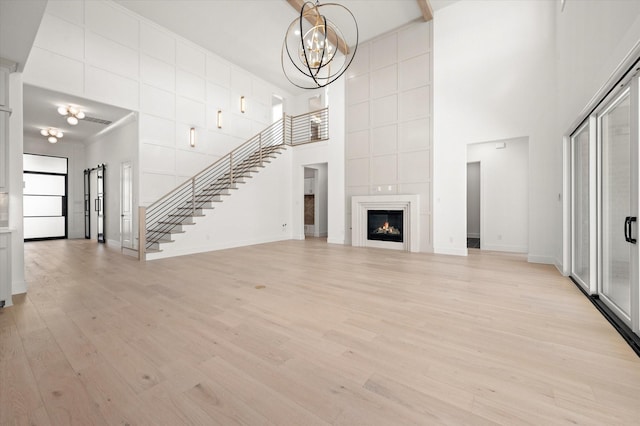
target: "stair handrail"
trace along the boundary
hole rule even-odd
[[[284,117],[273,123],[264,130],[250,138],[245,142],[228,153],[221,157],[213,163],[207,166],[197,173],[184,181],[177,186],[176,187],[145,208],[148,210],[154,207],[166,198],[173,194],[175,192],[180,189],[181,186],[195,179],[210,169],[214,168],[217,164],[225,160],[234,152],[251,143],[255,137],[259,137],[262,133],[274,128],[278,125],[282,126],[282,124]]]
[[[197,208],[201,208],[206,202],[196,200],[198,196],[211,196],[211,191],[223,191],[228,189],[234,184],[236,171],[241,175],[255,166],[256,160],[258,165],[262,165],[264,149],[285,145],[294,146],[328,139],[328,107],[320,110],[294,116],[288,116],[283,113],[283,117],[270,125],[266,128],[177,186],[144,209],[145,223],[146,244],[139,246],[139,251],[145,250],[159,240],[158,236],[167,234],[172,226],[170,222],[166,225],[162,220],[186,214],[184,210],[191,210],[194,216]],[[159,229],[154,228],[160,224]],[[157,239],[151,238],[155,235]]]

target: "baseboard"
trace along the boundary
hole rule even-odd
[[[528,249],[527,247],[521,246],[494,245],[486,244],[481,243],[481,249],[489,251],[496,251],[514,253],[527,253]]]
[[[122,254],[133,257],[137,258],[138,256],[138,251],[139,250],[126,247],[121,247],[121,250]]]
[[[530,255],[532,254],[528,255],[527,260],[530,263],[535,263],[544,264],[555,265],[556,261],[556,259],[552,257],[548,256]]]
[[[25,281],[21,281],[17,282],[13,281],[12,284],[12,295],[22,294],[27,292],[27,286]]]
[[[117,240],[107,239],[106,241],[107,245],[114,247],[120,247],[121,245],[121,241]]]
[[[440,248],[434,247],[433,252],[436,254],[452,255],[457,256],[468,256],[468,251],[466,248],[462,249],[456,248]]]
[[[344,245],[345,243],[344,239],[331,238],[327,238],[327,243],[331,244],[335,244]]]
[[[289,240],[291,239],[291,235],[278,235],[276,236],[244,240],[229,241],[224,243],[202,246],[190,247],[178,250],[169,248],[170,249],[155,253],[146,253],[146,260],[155,260],[182,256],[207,252],[248,246],[273,242]]]

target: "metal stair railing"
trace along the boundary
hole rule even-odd
[[[139,228],[146,230],[139,233],[139,258],[144,259],[144,253],[162,241],[177,227],[184,224],[197,214],[199,210],[208,207],[216,197],[227,193],[229,189],[235,188],[237,180],[247,175],[257,167],[263,166],[265,158],[285,146],[292,146],[328,140],[328,108],[320,110],[296,116],[288,116],[283,113],[283,118],[274,123],[186,181],[146,208],[141,207]]]

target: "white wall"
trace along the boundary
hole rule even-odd
[[[162,252],[146,255],[149,260],[167,257],[269,242],[274,241],[291,239],[291,186],[292,172],[288,165],[291,161],[292,149],[287,149],[252,178],[248,184],[238,184],[239,189],[231,191],[231,196],[225,197],[223,203],[217,203],[214,210],[205,210],[205,216],[195,218],[195,225],[184,225],[193,232],[172,235],[173,242],[161,246]]]
[[[529,195],[528,186],[528,142],[526,138],[521,138],[516,140],[500,141],[500,145],[504,144],[504,148],[496,150],[496,142],[491,142],[468,145],[467,150],[467,162],[480,162],[481,176],[480,180],[481,190],[480,211],[481,223],[481,246],[483,250],[488,250],[527,253],[528,249],[528,222],[529,207],[528,202]]]
[[[304,239],[304,208],[302,196],[304,192],[304,166],[327,163],[327,242],[335,244],[345,244],[345,125],[345,78],[340,78],[329,86],[321,90],[310,91],[296,97],[292,97],[286,106],[295,114],[307,113],[309,109],[309,98],[320,93],[325,104],[329,109],[329,140],[321,142],[298,146],[293,148],[292,162],[292,183],[291,190],[294,195],[292,202],[292,239]],[[296,198],[295,194],[301,195]]]
[[[558,213],[561,206],[559,196],[562,190],[562,178],[556,171],[561,169],[562,149],[557,130],[555,107],[555,14],[556,2],[520,1],[461,0],[435,12],[433,36],[434,66],[434,170],[433,174],[434,220],[434,252],[466,256],[466,145],[475,142],[529,137],[529,169],[531,176],[529,190],[529,261],[554,263],[556,250],[560,242],[561,217]]]
[[[125,108],[139,113],[140,168],[138,172],[141,204],[148,205],[186,179],[271,123],[271,96],[275,93],[287,99],[288,94],[241,68],[110,1],[100,0],[82,0],[75,2],[50,1],[25,69],[25,83]],[[197,143],[195,149],[188,146],[189,127],[197,128]],[[219,108],[223,111],[223,129],[216,128],[216,113]],[[247,111],[243,115],[238,108],[241,94],[247,99]]]
[[[121,218],[121,164],[128,161],[132,164],[134,176],[139,166],[137,141],[138,133],[138,122],[135,114],[132,113],[119,122],[114,124],[87,142],[83,169],[94,168],[101,164],[106,164],[105,176],[105,230],[107,243],[119,248],[121,244],[120,222]],[[134,236],[137,235],[137,208],[133,211]],[[134,186],[133,191],[133,205],[137,207],[139,197],[138,192]]]
[[[353,63],[347,72],[346,131],[346,227],[349,231],[346,238],[350,243],[351,211],[351,197],[358,195],[379,195],[418,194],[420,198],[420,246],[422,251],[431,251],[432,244],[431,231],[431,147],[431,92],[431,60],[432,56],[431,23],[420,22],[411,24],[360,45]]]
[[[55,144],[49,144],[44,138],[24,137],[24,153],[64,157],[68,159],[68,188],[67,192],[68,232],[68,238],[84,238],[84,210],[83,206],[84,190],[83,172],[86,167],[85,162],[85,147],[83,143],[78,141],[73,141],[66,138]]]
[[[18,294],[27,292],[27,285],[24,272],[24,237],[23,214],[23,130],[23,73],[10,73],[9,80],[9,106],[12,110],[9,122],[9,165],[8,169],[9,175],[9,227],[12,231],[11,236],[11,252],[12,294]]]
[[[560,125],[562,131],[569,131],[570,124],[577,119],[581,111],[631,50],[640,40],[640,1],[608,0],[606,1],[567,1],[563,11],[558,13],[556,18],[557,36],[558,98]]]
[[[467,238],[481,238],[481,208],[480,204],[481,200],[481,162],[471,162],[468,158],[467,169]]]

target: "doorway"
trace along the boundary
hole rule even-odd
[[[31,241],[67,238],[68,232],[67,214],[68,158],[30,154],[23,154],[23,179],[24,183],[23,200],[24,241]]]
[[[283,98],[279,96],[274,94],[273,96],[272,94],[272,122],[274,123],[283,118],[284,108],[283,102]]]
[[[320,163],[304,166],[304,192],[303,196],[304,214],[304,237],[327,237],[328,231],[328,163]]]
[[[467,164],[467,248],[480,249],[481,247],[481,195],[481,162],[471,162]]]
[[[94,239],[101,243],[106,243],[105,226],[105,191],[106,187],[105,182],[106,165],[102,164],[94,168],[84,170],[84,195],[85,239]]]
[[[528,174],[529,156],[529,145],[528,136],[505,140],[467,144],[467,236],[475,247],[483,250],[518,253],[527,253],[529,249],[529,178]]]

